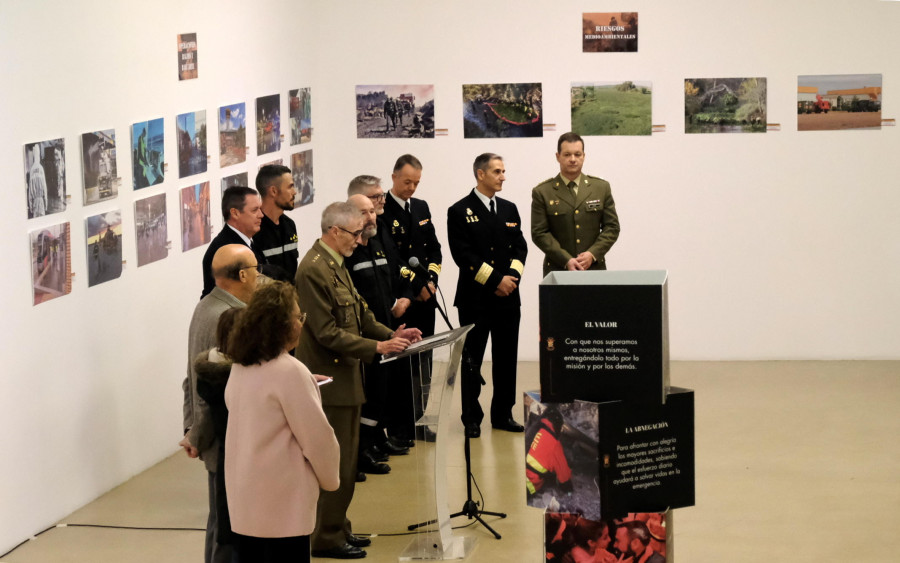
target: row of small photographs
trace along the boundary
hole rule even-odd
[[[65,140],[61,138],[25,144],[25,171],[28,219],[65,211],[66,206]],[[81,134],[84,205],[88,205],[117,198],[120,186],[117,161],[117,145],[115,128]],[[132,124],[131,148],[133,188],[137,190],[163,183],[165,178],[164,153],[164,118]],[[178,177],[183,178],[207,172],[207,118],[204,110],[180,114],[176,118]],[[220,107],[218,112],[219,148],[219,166],[223,168],[246,162],[246,103],[238,103]],[[281,150],[280,94],[256,98],[257,155],[262,155]],[[311,141],[311,97],[309,88],[289,90],[290,145],[297,145]]]
[[[798,130],[878,129],[881,125],[882,79],[881,74],[855,74],[851,75],[806,75],[798,77]],[[693,79],[684,80],[685,133],[751,133],[767,131],[767,79],[763,77]],[[645,81],[621,81],[617,82],[576,82],[571,85],[571,130],[583,136],[648,135],[652,133],[652,83]],[[543,132],[542,83],[537,83],[463,84],[463,138],[542,137]],[[356,87],[357,138],[434,138],[434,85],[363,85]]]
[[[30,232],[33,304],[36,305],[71,292],[71,224],[67,222]],[[122,271],[122,243],[124,232],[121,210],[114,210],[85,218],[88,287],[119,278]],[[168,254],[168,222],[166,192],[134,201],[135,232],[138,267],[166,258]],[[210,182],[204,182],[180,189],[182,252],[210,243],[212,227],[210,208]],[[314,202],[313,167],[312,149],[290,155],[291,170],[296,188],[295,208]],[[220,179],[220,197],[229,186],[248,186],[249,172],[242,172]],[[283,158],[259,165],[282,164]]]

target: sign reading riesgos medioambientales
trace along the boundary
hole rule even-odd
[[[582,20],[582,30],[583,52],[638,52],[638,12],[621,12],[619,13],[583,13]]]

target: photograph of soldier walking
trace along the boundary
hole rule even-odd
[[[356,89],[357,111],[357,138],[434,138],[434,85],[358,85]]]

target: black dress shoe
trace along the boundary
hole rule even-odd
[[[379,449],[378,450],[389,455],[405,455],[409,454],[409,447],[400,447],[393,444],[388,440],[383,441],[385,442],[372,447]]]
[[[358,482],[362,482],[366,481],[367,478],[365,473],[361,471],[358,471],[356,477],[355,481]]]
[[[378,462],[367,452],[363,452],[358,459],[358,470],[365,473],[376,474],[388,474],[392,469],[387,464]]]
[[[369,537],[350,534],[347,538],[347,543],[354,547],[363,548],[371,545],[371,540]]]
[[[382,451],[375,446],[371,446],[365,449],[363,453],[368,452],[371,457],[377,462],[387,462],[389,457],[388,454]]]
[[[479,438],[481,434],[481,429],[479,424],[473,423],[468,423],[464,425],[465,429],[465,436],[469,438]]]
[[[408,438],[403,437],[399,436],[390,436],[387,441],[393,445],[393,446],[401,448],[410,448],[415,447],[415,441]]]
[[[524,432],[524,427],[511,418],[507,420],[502,422],[497,423],[495,422],[491,424],[493,428],[510,432]]]
[[[346,542],[345,544],[327,549],[321,550],[312,550],[311,553],[312,557],[343,559],[357,559],[366,557],[366,552],[360,548],[353,546]]]

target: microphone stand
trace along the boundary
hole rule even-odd
[[[496,516],[500,518],[507,518],[507,513],[486,511],[479,508],[478,503],[474,501],[472,494],[472,485],[475,477],[472,472],[470,438],[468,434],[464,433],[464,456],[466,465],[467,485],[467,497],[461,510],[450,515],[450,519],[465,515],[470,520],[474,519],[488,530],[497,539],[501,539],[501,535],[485,522],[481,515]],[[425,287],[434,299],[437,308],[450,330],[453,328],[446,314],[440,305],[436,295],[426,283]],[[407,526],[411,531],[421,527],[437,523],[435,519]],[[471,364],[464,346],[463,361]],[[482,384],[485,382],[479,375]]]

